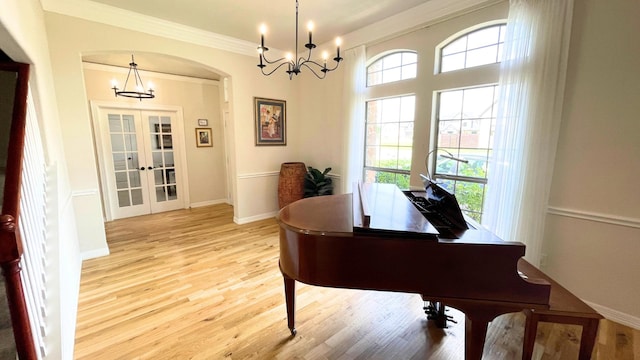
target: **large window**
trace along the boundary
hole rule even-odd
[[[367,66],[367,87],[375,86],[382,94],[378,99],[366,101],[366,112],[364,164],[364,182],[390,183],[396,184],[403,189],[408,189],[411,167],[414,129],[415,105],[415,95],[401,95],[393,90],[380,85],[415,78],[417,73],[417,55],[414,51],[399,50],[388,52]]]
[[[392,183],[403,189],[408,189],[412,155],[413,139],[413,131],[415,108],[415,96],[410,95],[367,101],[366,108],[365,165],[364,173],[365,182]]]
[[[487,172],[489,159],[493,146],[498,88],[496,84],[478,85],[437,92],[435,119],[436,141],[437,156],[432,156],[430,166],[434,178],[456,196],[464,212],[476,220],[481,221],[486,187],[490,182],[490,176]],[[500,62],[506,25],[500,24],[473,31],[461,36],[441,48],[440,55],[441,72],[456,70]],[[448,153],[467,162],[459,162],[440,156]]]
[[[423,172],[425,154],[414,153],[414,144],[421,152],[438,149],[430,155],[427,173],[456,196],[464,212],[481,222],[486,187],[490,185],[490,176],[487,172],[489,159],[491,154],[496,114],[498,63],[501,57],[506,26],[503,22],[492,22],[478,25],[453,35],[433,49],[435,54],[436,72],[418,71],[418,53],[410,50],[388,50],[373,58],[367,67],[367,89],[364,155],[364,182],[393,183],[402,189],[410,188],[410,178],[418,179],[417,172]],[[465,163],[455,161],[444,156],[447,152],[458,158],[466,159]],[[440,73],[459,70],[444,76]],[[414,119],[417,131],[414,137]],[[431,127],[426,124],[431,117]],[[464,70],[475,66],[475,70]]]
[[[464,159],[467,163],[454,161],[442,156],[436,156],[434,178],[439,180],[442,185],[455,194],[466,213],[480,222],[487,179],[487,166],[492,147],[495,126],[497,86],[493,85],[483,87],[448,91],[444,91],[438,94],[437,129],[437,141],[438,155],[447,154],[443,151],[450,152],[455,157]]]

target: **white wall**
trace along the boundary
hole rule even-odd
[[[547,253],[546,268],[550,275],[581,297],[596,304],[604,315],[640,329],[640,260],[640,192],[637,185],[640,174],[640,122],[637,117],[640,112],[640,72],[638,66],[640,47],[637,36],[640,31],[640,2],[623,0],[602,1],[596,0],[575,1],[562,124],[552,186],[543,252]]]

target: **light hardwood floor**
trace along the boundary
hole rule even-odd
[[[233,209],[226,204],[114,221],[106,224],[111,256],[85,261],[82,273],[75,351],[75,359],[415,359],[464,359],[464,315],[452,308],[449,313],[459,322],[446,329],[438,329],[425,320],[420,296],[412,294],[325,288],[297,284],[297,336],[291,337],[287,327],[282,278],[278,268],[278,225],[273,219],[242,225],[232,223]],[[483,359],[520,359],[524,320],[523,314],[508,314],[493,320],[488,331]],[[640,332],[603,319],[593,359],[640,359]],[[579,327],[540,323],[534,357],[538,359],[577,359]]]

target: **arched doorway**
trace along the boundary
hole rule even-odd
[[[164,185],[164,190],[170,192],[179,181],[168,183],[177,175],[182,184],[178,191],[185,190],[182,196],[184,207],[196,207],[224,202],[233,204],[230,176],[229,136],[226,124],[230,117],[227,90],[229,79],[222,73],[190,60],[162,54],[144,53],[134,53],[143,82],[150,81],[154,83],[156,98],[147,100],[129,99],[115,96],[110,84],[113,78],[124,84],[132,54],[128,52],[110,52],[83,55],[83,69],[87,98],[92,104],[98,102],[112,108],[121,108],[130,111],[161,111],[167,108],[177,109],[179,115],[173,133],[177,138],[171,155],[183,160],[179,168],[172,168],[173,176],[159,176],[150,180],[157,189]],[[92,111],[95,149],[106,219],[117,218],[108,207],[121,200],[117,199],[118,188],[110,190],[106,186],[113,182],[113,170],[101,163],[103,158],[116,156],[106,151],[112,136],[99,131],[100,122],[99,113]],[[122,193],[133,185],[138,186],[137,180],[144,173],[136,175],[133,168],[128,170],[132,177],[119,174]],[[211,146],[199,146],[196,136],[198,131],[211,133]],[[147,126],[147,130],[136,144],[141,145],[149,141],[148,137],[158,134],[148,130],[148,120],[140,119]],[[130,192],[128,202],[134,201]],[[164,178],[166,184],[160,184]]]

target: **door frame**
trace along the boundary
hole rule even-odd
[[[109,199],[114,196],[108,186],[106,177],[108,172],[106,168],[103,137],[109,134],[103,134],[100,119],[100,114],[106,110],[111,109],[133,111],[163,111],[175,113],[176,119],[176,123],[174,135],[174,146],[179,150],[179,154],[176,158],[176,166],[180,166],[183,170],[181,176],[184,205],[185,209],[190,207],[189,185],[185,139],[183,110],[182,106],[163,105],[144,103],[127,103],[104,101],[90,101],[94,141],[94,145],[97,159],[101,193],[101,198],[105,221],[113,221],[113,211],[111,208]]]

